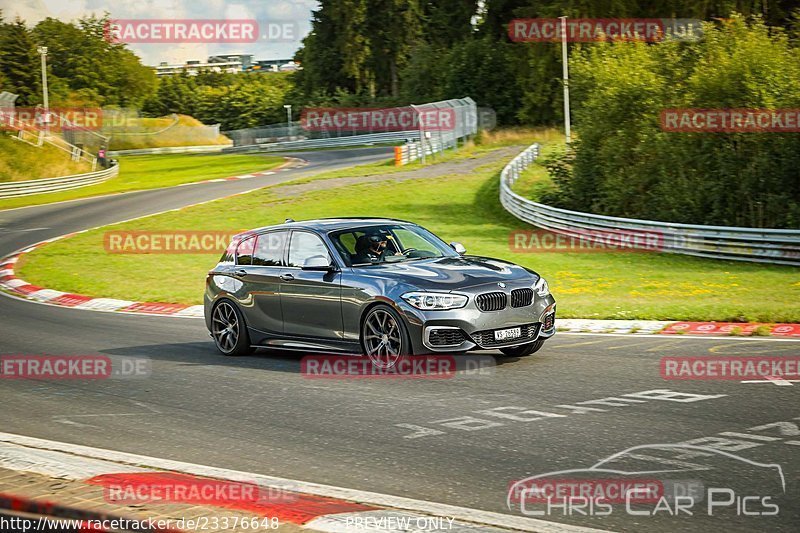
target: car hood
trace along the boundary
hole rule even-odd
[[[360,275],[385,279],[389,278],[422,290],[458,290],[494,282],[527,281],[536,282],[539,277],[536,273],[509,262],[483,257],[465,256],[415,260],[398,263],[385,263],[353,269]]]

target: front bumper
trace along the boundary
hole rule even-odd
[[[507,306],[499,311],[481,311],[476,305],[474,295],[471,290],[469,300],[466,306],[460,309],[448,310],[424,311],[416,309],[405,302],[399,304],[409,330],[414,353],[443,352],[460,352],[477,349],[494,349],[517,346],[552,337],[555,333],[555,318],[556,308],[555,299],[550,295],[544,298],[536,296],[530,305],[519,307]],[[494,340],[494,330],[520,327],[522,336],[503,341]],[[495,284],[493,291],[498,291]]]

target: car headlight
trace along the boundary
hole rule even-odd
[[[460,308],[466,305],[468,297],[463,295],[448,293],[424,292],[410,292],[402,295],[402,298],[414,307],[421,310],[443,310]]]
[[[547,281],[541,276],[538,281],[534,284],[533,288],[536,293],[539,297],[545,297],[550,294],[549,287]]]

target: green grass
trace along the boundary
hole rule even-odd
[[[298,179],[291,182],[291,185],[295,185],[328,179],[362,177],[374,175],[385,175],[405,172],[427,167],[441,163],[454,162],[472,159],[477,159],[489,152],[508,145],[515,145],[524,146],[529,145],[536,140],[530,133],[529,137],[518,139],[512,143],[476,144],[472,142],[460,146],[458,150],[449,150],[427,158],[425,165],[419,159],[402,166],[396,166],[394,159],[331,171],[316,175]]]
[[[240,155],[234,154],[167,154],[163,155],[131,156],[120,157],[120,172],[118,176],[100,184],[67,191],[0,200],[0,210],[31,205],[35,205],[128,191],[166,187],[209,179],[226,177],[271,169],[282,164],[285,160],[280,157],[257,154]]]
[[[213,135],[213,131],[197,119],[186,115],[178,115],[177,124],[172,117],[148,118],[132,117],[126,121],[125,127],[118,128],[114,125],[104,128],[103,133],[111,138],[109,150],[120,150],[165,147],[205,145],[231,145],[231,140],[221,134]]]
[[[560,317],[800,322],[800,269],[710,260],[669,254],[639,253],[516,253],[509,248],[509,232],[530,228],[504,212],[498,201],[498,174],[504,162],[497,162],[471,174],[397,182],[368,183],[306,193],[292,198],[279,198],[272,188],[89,232],[38,249],[22,261],[20,276],[32,283],[70,292],[135,300],[200,304],[205,274],[215,264],[219,254],[195,255],[109,255],[103,251],[104,230],[235,230],[278,223],[289,217],[299,220],[335,216],[385,216],[413,220],[431,229],[447,241],[462,241],[470,253],[507,259],[536,270],[546,277],[559,304]],[[358,168],[349,174],[384,173],[387,167],[373,164],[371,169]],[[481,152],[492,148],[485,145],[474,148]]]
[[[0,131],[0,182],[22,181],[55,177],[77,174],[91,171],[90,165],[84,162],[77,163],[70,160],[69,154],[52,146],[46,144],[41,147],[36,147],[21,141],[15,140],[4,132]]]
[[[563,154],[565,149],[562,135],[558,142],[554,142],[543,145],[540,151],[540,156],[535,162],[522,172],[513,187],[514,192],[526,198],[536,201],[540,201],[543,193],[553,190],[554,186],[552,179],[547,170],[545,163],[550,157]]]

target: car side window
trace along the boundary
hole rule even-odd
[[[288,267],[302,267],[307,259],[317,256],[325,257],[330,264],[331,258],[327,248],[320,237],[312,233],[296,231],[292,233],[288,257]]]
[[[255,236],[251,236],[243,240],[238,244],[236,252],[236,265],[252,265],[252,258],[255,241]]]
[[[258,236],[253,254],[252,264],[262,266],[283,266],[285,261],[283,261],[285,245],[288,235],[288,231],[279,231],[262,234]]]
[[[338,239],[348,253],[353,254],[355,253],[355,246],[357,239],[358,235],[355,233],[345,233],[340,235]]]

